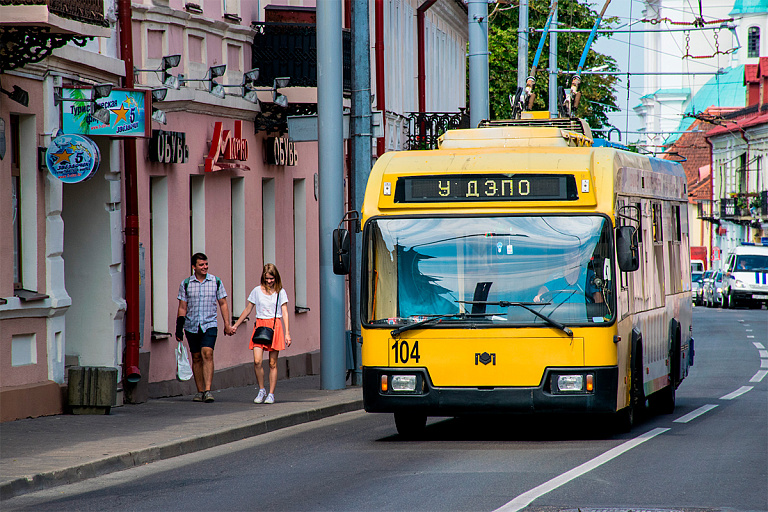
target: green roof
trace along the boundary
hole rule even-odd
[[[735,0],[733,8],[729,15],[732,16],[741,14],[758,13],[768,13],[768,0]]]
[[[683,114],[689,114],[702,112],[711,106],[722,107],[746,107],[746,88],[744,84],[744,65],[727,69],[726,73],[714,76],[703,86],[699,90],[687,104]],[[689,117],[683,117],[676,131],[686,131],[696,119]],[[665,140],[665,144],[674,143],[682,134],[673,134]],[[767,4],[768,0],[761,0]]]

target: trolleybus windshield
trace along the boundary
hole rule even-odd
[[[365,285],[364,317],[369,325],[405,325],[437,315],[449,315],[445,320],[433,324],[436,328],[471,323],[475,326],[548,326],[548,322],[526,309],[505,303],[532,303],[529,307],[557,322],[570,326],[612,322],[615,310],[614,269],[610,222],[606,217],[597,215],[529,216],[406,218],[375,218],[368,222],[365,233],[368,275]]]

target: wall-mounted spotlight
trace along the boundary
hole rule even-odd
[[[226,96],[224,86],[214,81],[214,79],[224,75],[226,71],[226,65],[217,65],[209,68],[204,78],[200,79],[194,79],[186,78],[180,79],[180,85],[184,85],[188,82],[207,82],[208,84],[207,89],[209,93],[221,99],[222,99]]]
[[[158,73],[162,72],[161,82],[165,87],[173,89],[179,89],[181,84],[179,76],[169,74],[168,69],[179,66],[181,59],[181,55],[170,55],[162,57],[160,67],[157,69],[140,69],[134,68],[134,73],[145,72],[154,73]]]
[[[155,121],[160,123],[164,125],[167,124],[167,120],[166,113],[162,110],[158,109],[154,107],[154,102],[160,102],[164,101],[167,95],[168,89],[162,88],[160,89],[154,89],[151,91],[153,103],[152,108],[152,113],[151,118]]]
[[[91,99],[83,98],[64,98],[57,94],[54,94],[54,104],[57,106],[62,102],[90,103],[90,115],[102,123],[108,125],[110,124],[111,110],[101,107],[95,102],[99,99],[104,98],[109,96],[113,87],[112,84],[107,83],[105,84],[97,84],[92,87]]]
[[[27,91],[23,89],[16,85],[13,86],[13,91],[8,91],[0,87],[0,91],[7,96],[12,100],[26,107],[28,106],[29,100],[29,95]]]
[[[276,105],[284,108],[288,106],[288,101],[286,96],[280,94],[277,89],[287,87],[291,77],[279,77],[274,79],[272,88],[259,88],[255,87],[254,82],[259,78],[258,69],[254,69],[244,74],[242,86],[224,86],[227,87],[242,87],[242,97],[256,105],[255,110],[261,113],[261,107],[257,95],[259,91],[272,93],[273,101]]]

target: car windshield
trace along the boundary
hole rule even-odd
[[[763,272],[768,271],[768,255],[741,255],[737,257],[734,271],[761,271]]]
[[[372,325],[404,325],[438,315],[456,315],[460,317],[443,319],[440,323],[465,322],[493,325],[547,325],[546,321],[525,308],[511,303],[521,303],[554,320],[569,325],[612,321],[615,309],[614,271],[610,224],[604,216],[550,216],[407,218],[376,218],[367,223],[365,232],[367,281],[364,285],[364,319]],[[469,320],[461,314],[473,315]]]
[[[703,278],[703,274],[699,272],[696,272],[692,273],[692,281],[695,282],[701,282]]]

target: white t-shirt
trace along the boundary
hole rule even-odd
[[[256,313],[256,318],[263,319],[270,319],[275,317],[275,310],[278,300],[275,294],[268,295],[263,292],[261,286],[257,286],[250,292],[248,299],[250,303],[254,304]],[[279,306],[288,303],[288,297],[284,288],[279,293]],[[279,307],[277,313],[277,318],[282,318],[282,311]]]

